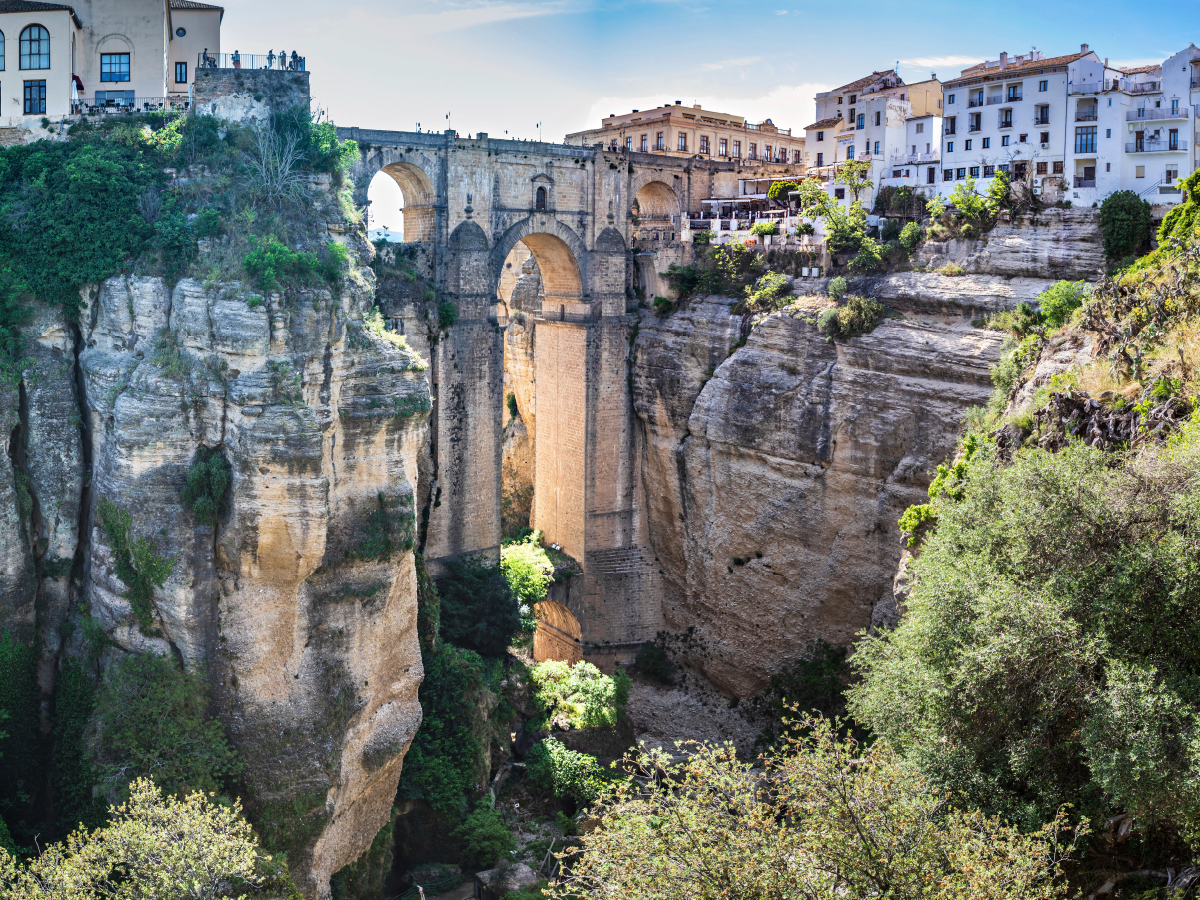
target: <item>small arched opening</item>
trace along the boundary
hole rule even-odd
[[[545,187],[540,186],[536,189],[535,206],[535,210],[545,210],[547,207],[547,192]]]
[[[369,230],[373,240],[386,239],[394,243],[430,242],[434,240],[436,222],[433,187],[427,175],[418,167],[409,163],[393,163],[384,167],[373,177],[368,189],[369,213]]]
[[[667,184],[657,181],[646,183],[636,194],[634,203],[637,208],[637,214],[641,220],[664,220],[669,221],[680,214],[680,206],[678,198],[673,190]]]
[[[536,662],[548,660],[561,660],[573,664],[582,660],[581,627],[575,616],[564,606],[556,601],[545,600],[535,604],[535,614],[538,620],[538,626],[533,643],[533,655]]]

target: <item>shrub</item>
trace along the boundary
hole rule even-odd
[[[818,320],[818,328],[829,337],[841,340],[847,340],[871,332],[884,319],[884,308],[874,299],[851,295],[846,298],[846,302],[837,308],[823,312]]]
[[[938,524],[913,565],[914,584],[905,615],[891,634],[858,642],[853,663],[864,679],[849,691],[856,718],[903,752],[940,787],[962,792],[968,803],[1005,814],[1030,827],[1052,820],[1063,803],[1071,803],[1080,817],[1100,817],[1136,810],[1137,825],[1200,845],[1200,758],[1194,749],[1200,739],[1200,623],[1193,614],[1196,597],[1194,542],[1200,501],[1197,429],[1189,429],[1170,452],[1126,462],[1076,441],[1056,454],[1026,449],[1004,464],[993,447],[977,451],[969,460],[961,499],[939,499]]]
[[[899,220],[892,218],[888,218],[881,229],[880,234],[880,239],[885,242],[897,239],[902,231],[902,224]]]
[[[131,779],[153,776],[157,785],[171,797],[193,791],[216,792],[239,773],[241,767],[219,721],[207,714],[208,700],[201,674],[184,672],[172,659],[150,653],[127,655],[109,669],[97,697],[95,713],[100,735],[97,758],[110,798],[124,794]]]
[[[530,785],[540,793],[553,795],[562,798],[572,798],[578,803],[590,802],[598,796],[605,782],[603,770],[594,756],[570,750],[554,737],[548,737],[534,745],[526,755],[527,775]]]
[[[788,206],[790,202],[789,193],[800,189],[796,182],[788,180],[783,181],[777,181],[771,184],[768,190],[768,198],[781,204],[784,206]]]
[[[369,514],[356,544],[353,554],[357,559],[388,559],[396,551],[410,551],[414,545],[412,529],[414,518],[411,508],[410,495],[389,496],[380,491],[376,498],[376,504]]]
[[[795,235],[799,236],[810,236],[815,234],[815,227],[813,223],[805,221],[806,222],[800,222],[796,227]]]
[[[875,240],[869,237],[863,237],[858,252],[848,265],[852,273],[863,275],[874,273],[884,268],[883,247]]]
[[[1065,324],[1075,310],[1081,307],[1084,301],[1090,294],[1090,286],[1085,282],[1058,281],[1037,298],[1040,312],[1048,326],[1058,328]]]
[[[293,250],[272,235],[264,238],[251,234],[249,241],[251,249],[243,257],[243,268],[256,286],[266,294],[290,287],[311,283],[322,268],[315,254]]]
[[[515,394],[511,392],[507,394],[506,401],[507,408],[511,419],[515,419],[520,418],[519,408]]]
[[[966,275],[965,269],[959,264],[952,262],[947,262],[935,271],[939,274],[948,277],[961,277]]]
[[[847,282],[845,278],[841,276],[837,276],[830,281],[828,287],[828,296],[836,302],[840,302],[847,291]]]
[[[771,221],[758,221],[750,229],[752,235],[761,236],[775,235],[778,234],[778,223]]]
[[[916,251],[923,237],[921,226],[915,222],[908,222],[900,232],[898,238],[901,244],[910,255]]]
[[[187,480],[182,492],[183,505],[192,512],[198,522],[214,526],[224,509],[224,499],[231,481],[231,467],[220,450],[201,447],[187,473]]]
[[[129,512],[101,497],[96,514],[101,526],[109,541],[114,558],[116,575],[127,587],[126,596],[142,631],[148,634],[153,630],[152,600],[154,587],[163,587],[174,567],[175,557],[163,557],[158,552],[157,544],[146,537],[132,538],[132,517]]]
[[[661,296],[655,296],[652,303],[653,309],[656,315],[661,316],[665,316],[674,311],[677,307],[676,302]]]
[[[196,236],[202,238],[214,237],[220,234],[222,230],[220,215],[216,209],[210,207],[202,210],[198,213],[193,225],[193,231]]]
[[[911,548],[918,546],[921,542],[927,529],[936,524],[937,518],[932,506],[926,503],[909,506],[898,521],[898,525],[902,534],[906,535],[906,545]]]
[[[756,281],[753,286],[745,289],[745,303],[741,305],[745,311],[754,312],[768,311],[777,307],[780,303],[791,291],[791,284],[785,276],[775,272],[767,272]]]
[[[521,629],[518,601],[511,591],[500,567],[476,556],[450,562],[447,566],[448,574],[436,584],[441,603],[441,637],[458,646],[472,649],[485,656],[504,656],[513,638]]]
[[[670,685],[674,683],[675,664],[671,661],[664,646],[657,642],[644,644],[639,650],[636,656],[633,670],[645,677],[666,685]]]
[[[516,843],[499,812],[486,800],[479,804],[455,831],[455,835],[462,843],[461,863],[466,870],[477,870],[491,868],[503,857],[507,857],[516,847]]]
[[[458,311],[456,305],[452,302],[448,300],[442,300],[437,303],[438,322],[439,328],[444,331],[454,326],[458,320]]]
[[[1152,225],[1151,205],[1134,192],[1125,190],[1113,192],[1105,198],[1101,206],[1100,219],[1104,249],[1110,261],[1138,254],[1143,250],[1149,241]]]
[[[618,672],[612,676],[603,675],[592,663],[579,662],[572,666],[563,661],[549,660],[536,665],[531,671],[531,680],[534,686],[534,698],[547,717],[553,719],[557,718],[569,727],[594,727],[615,725],[624,714],[631,682],[626,673]]]

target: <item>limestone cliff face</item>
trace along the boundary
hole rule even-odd
[[[411,545],[417,461],[425,441],[428,388],[417,356],[363,329],[360,318],[370,302],[370,282],[347,278],[340,298],[323,289],[249,306],[242,284],[202,285],[186,278],[170,290],[159,278],[113,278],[94,291],[84,312],[79,360],[92,442],[91,506],[106,498],[131,511],[135,535],[149,535],[176,561],[171,576],[153,598],[160,635],[140,629],[113,569],[111,543],[93,515],[82,595],[112,641],[122,650],[172,652],[209,672],[222,713],[245,763],[251,813],[266,819],[297,814],[318,825],[292,858],[293,870],[308,896],[327,895],[329,876],[365,849],[389,815],[404,753],[421,719],[416,691],[423,673],[416,636],[416,583]],[[219,448],[233,465],[228,510],[216,528],[196,521],[181,505],[180,490],[199,447]],[[363,540],[382,527],[402,546],[391,557],[362,558]]]

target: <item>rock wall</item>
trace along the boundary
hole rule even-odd
[[[245,766],[242,785],[252,820],[302,835],[287,843],[294,876],[308,898],[328,897],[330,874],[357,858],[389,818],[404,754],[422,718],[416,693],[423,673],[416,633],[416,578],[412,551],[418,464],[428,438],[429,389],[420,357],[361,326],[373,293],[370,269],[354,269],[335,294],[326,289],[270,296],[254,307],[246,301],[251,289],[238,283],[203,284],[186,278],[171,288],[157,277],[117,277],[87,291],[78,327],[42,306],[24,330],[27,367],[19,384],[0,389],[0,411],[10,451],[0,458],[0,625],[43,642],[42,694],[49,699],[60,655],[83,653],[81,629],[61,628],[68,619],[92,618],[109,638],[103,665],[129,651],[170,654],[207,674],[215,703]],[[148,537],[174,564],[165,584],[153,594],[151,626],[140,626],[115,572],[113,543],[96,515],[103,498],[131,514],[133,538]],[[202,447],[218,451],[233,465],[226,510],[215,527],[196,520],[180,499],[188,469]],[[394,553],[364,554],[364,539],[390,534]]]

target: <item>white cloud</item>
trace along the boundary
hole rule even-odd
[[[762,61],[762,56],[756,56],[752,57],[747,57],[733,58],[711,63],[702,64],[701,69],[708,71],[714,71],[729,68],[736,68],[754,64]]]
[[[942,70],[947,73],[953,72],[956,76],[959,70],[976,64],[983,61],[979,56],[946,55],[903,59],[899,61],[901,66],[935,71]],[[941,80],[946,80],[947,75],[943,75]]]
[[[788,10],[777,10],[775,14],[778,16],[784,16],[788,14]]]

